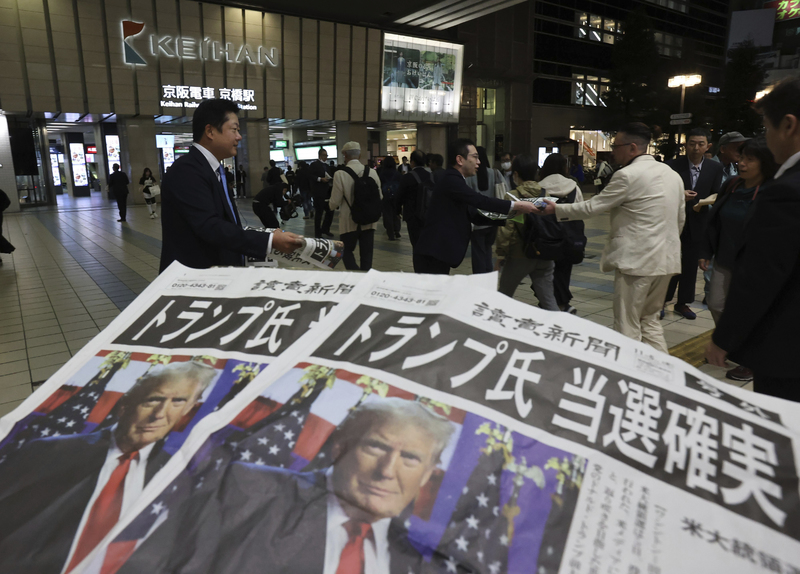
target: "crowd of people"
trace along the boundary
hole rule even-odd
[[[800,318],[800,240],[796,231],[800,209],[800,78],[781,82],[755,105],[764,114],[764,134],[749,139],[735,131],[724,135],[713,154],[710,134],[700,127],[687,133],[686,154],[665,163],[648,153],[653,135],[645,124],[631,123],[618,128],[611,150],[617,169],[610,176],[605,165],[602,190],[584,198],[577,173],[560,153],[549,155],[541,168],[531,155],[502,153],[498,169],[493,169],[484,149],[463,138],[450,143],[446,159],[417,149],[399,164],[389,156],[378,165],[363,160],[359,142],[349,142],[342,147],[343,164],[336,166],[321,147],[318,159],[285,174],[273,163],[262,176],[263,188],[254,201],[254,209],[272,234],[244,230],[219,162],[236,154],[238,116],[221,101],[203,102],[194,115],[195,148],[175,164],[164,178],[162,270],[174,259],[193,267],[244,264],[244,256],[263,258],[274,248],[289,253],[300,244],[300,236],[280,230],[273,209],[303,210],[305,219],[314,219],[314,237],[330,239],[335,210],[339,211],[338,229],[344,246],[344,266],[349,270],[368,270],[372,267],[375,232],[381,219],[388,241],[403,238],[402,221],[412,247],[414,272],[442,275],[461,265],[470,246],[473,274],[499,269],[499,291],[512,297],[523,278],[528,276],[542,310],[575,313],[569,286],[572,266],[582,260],[586,242],[582,221],[608,212],[610,228],[600,264],[601,271],[614,273],[613,329],[667,353],[662,323],[666,304],[677,294],[674,310],[686,319],[693,320],[698,268],[704,271],[706,300],[717,328],[706,352],[709,363],[725,367],[727,356],[739,363],[727,376],[739,381],[753,380],[756,391],[800,401],[800,381],[793,366],[791,329]],[[148,186],[147,172],[140,183]]]

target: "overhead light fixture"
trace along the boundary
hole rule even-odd
[[[669,78],[668,83],[668,87],[672,88],[679,87],[689,87],[697,85],[702,82],[702,76],[698,74],[694,74],[692,75],[682,75],[676,76]]]

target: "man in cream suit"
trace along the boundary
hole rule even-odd
[[[684,185],[681,177],[665,164],[657,162],[646,151],[652,136],[649,128],[642,123],[630,123],[617,132],[613,146],[614,161],[623,167],[615,173],[602,193],[585,202],[570,204],[557,204],[549,202],[542,214],[555,214],[560,221],[589,218],[606,212],[610,213],[610,230],[601,261],[601,271],[615,271],[614,308],[614,329],[629,337],[643,342],[666,353],[668,350],[661,325],[657,318],[671,277],[681,272],[681,249],[680,236],[685,220],[685,204]]]

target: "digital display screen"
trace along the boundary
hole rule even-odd
[[[312,161],[318,159],[318,155],[320,146],[299,147],[295,146],[295,152],[297,160]],[[328,161],[332,160],[336,161],[338,157],[337,149],[336,145],[324,145],[323,148],[328,154]]]
[[[89,185],[87,172],[85,164],[73,164],[72,168],[73,174],[74,185],[77,187],[87,186]]]
[[[72,165],[85,165],[85,161],[84,148],[83,144],[79,143],[69,143],[71,160]]]
[[[113,173],[113,164],[120,162],[120,152],[119,135],[105,135],[108,166],[109,170],[108,173]]]
[[[458,44],[386,33],[384,47],[381,99],[382,110],[381,119],[388,120],[457,122],[459,117],[464,47]]]
[[[286,140],[277,140],[273,143],[275,143],[275,148],[278,149],[284,149],[288,147],[288,141]]]
[[[50,154],[53,182],[53,186],[61,186],[62,184],[58,156],[58,154]]]
[[[175,139],[173,134],[156,134],[156,148],[174,148],[174,139]]]
[[[174,149],[171,147],[162,147],[162,154],[164,163],[164,167],[165,171],[174,163],[175,159]]]
[[[286,153],[282,150],[270,150],[270,159],[277,162],[284,162],[285,160],[284,153]]]

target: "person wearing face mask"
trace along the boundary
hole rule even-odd
[[[512,164],[513,156],[509,152],[505,152],[501,157],[501,163],[500,165],[501,171],[505,178],[509,189],[515,189],[515,184],[513,179]]]
[[[739,158],[738,176],[731,179],[724,191],[720,193],[709,214],[709,221],[705,241],[701,247],[699,265],[704,272],[709,268],[710,260],[714,257],[714,265],[711,272],[707,302],[709,310],[716,324],[722,315],[733,272],[736,256],[742,245],[746,216],[764,181],[772,178],[777,171],[778,167],[764,137],[761,136],[744,142],[736,152]],[[752,381],[753,371],[741,365],[728,371],[725,377],[737,381]]]
[[[457,139],[448,146],[448,162],[450,166],[441,177],[436,179],[436,186],[432,194],[425,221],[413,258],[415,273],[449,274],[451,268],[459,267],[464,258],[471,235],[471,223],[487,225],[497,223],[477,213],[477,209],[509,215],[513,212],[530,213],[536,209],[532,202],[503,200],[482,195],[469,187],[466,178],[475,174],[480,163],[478,152],[473,142],[466,139]]]
[[[550,260],[527,258],[524,252],[524,217],[511,219],[498,231],[496,243],[497,266],[500,270],[498,291],[512,298],[523,277],[529,276],[540,307],[547,310],[558,311],[559,307],[555,298],[553,287],[554,261]],[[542,187],[535,181],[538,170],[536,163],[530,155],[517,155],[512,164],[512,174],[517,185],[515,193],[519,198],[536,198],[542,196]]]

